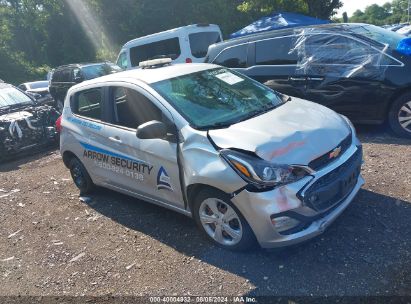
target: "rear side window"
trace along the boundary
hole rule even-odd
[[[69,68],[65,69],[60,72],[61,74],[61,79],[58,81],[65,82],[71,82],[72,75],[71,72],[72,72],[71,69],[67,69]]]
[[[247,64],[247,44],[243,44],[245,45],[241,45],[234,47],[229,48],[224,50],[213,62],[213,63],[224,66],[230,68],[245,68]]]
[[[72,109],[73,113],[86,117],[101,120],[102,91],[98,87],[97,89],[92,89],[78,93],[75,100],[74,105],[72,105]]]
[[[60,82],[62,78],[61,79],[62,73],[62,71],[60,70],[55,71],[52,75],[52,81],[55,82]]]
[[[189,41],[192,55],[197,58],[202,58],[206,56],[208,49],[208,47],[212,44],[217,43],[221,41],[220,33],[218,32],[198,32],[200,33],[195,33],[189,34]]]
[[[132,66],[138,66],[140,62],[144,61],[158,57],[163,56],[174,60],[180,56],[181,52],[178,36],[174,38],[168,39],[151,43],[146,44],[130,48],[130,58]]]
[[[296,65],[298,60],[297,52],[290,52],[293,48],[292,37],[283,37],[279,38],[272,39],[256,42],[256,65]]]
[[[113,100],[115,117],[113,122],[117,125],[129,128],[135,129],[142,124],[153,120],[162,121],[162,113],[147,97],[132,89],[121,87],[112,87],[112,96]]]

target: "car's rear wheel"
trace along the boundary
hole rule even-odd
[[[241,251],[245,251],[258,248],[257,242],[254,233],[244,217],[231,201],[229,196],[216,190],[210,189],[205,189],[198,194],[193,205],[193,215],[196,222],[200,229],[205,235],[210,240],[219,246],[230,250]]]
[[[69,166],[71,175],[74,182],[77,187],[80,191],[80,194],[86,194],[91,193],[95,186],[92,181],[87,171],[82,163],[75,157],[73,157],[70,161]]]
[[[389,114],[389,122],[391,127],[396,134],[403,137],[411,138],[411,93],[403,95],[396,100],[392,105]]]

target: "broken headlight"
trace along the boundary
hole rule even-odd
[[[291,166],[279,164],[274,164],[252,155],[247,154],[232,150],[223,150],[219,153],[241,177],[248,182],[260,189],[262,188],[273,187],[294,182],[308,175],[309,175],[308,171],[301,167]]]

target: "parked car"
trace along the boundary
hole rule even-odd
[[[37,104],[33,98],[10,84],[0,83],[0,161],[13,157],[20,152],[31,151],[33,148],[55,143],[58,137],[54,125],[59,113],[51,106]]]
[[[225,248],[239,250],[253,248],[257,241],[262,247],[270,248],[295,244],[320,234],[337,218],[350,203],[364,182],[360,174],[362,159],[362,148],[350,120],[319,104],[280,94],[241,74],[216,65],[204,64],[181,64],[162,66],[160,59],[157,66],[153,61],[141,65],[145,69],[136,69],[88,81],[70,88],[67,96],[61,122],[61,152],[64,163],[70,170],[75,184],[83,194],[91,191],[95,185],[106,187],[171,209],[194,218],[199,227],[210,240]]]
[[[47,81],[35,81],[33,82],[29,82],[23,83],[18,86],[18,88],[22,90],[36,99],[36,102],[42,104],[54,105],[55,103],[49,91],[49,82]]]
[[[400,29],[396,31],[397,33],[408,37],[411,35],[411,25],[407,25],[409,26],[405,26]]]
[[[218,25],[210,24],[197,24],[193,25],[185,26],[170,30],[157,33],[131,40],[124,45],[120,51],[117,61],[117,65],[124,69],[129,69],[138,67],[140,62],[161,57],[170,57],[176,63],[180,63],[203,62],[208,50],[209,45],[222,41],[222,36],[221,31]]]
[[[100,63],[95,63],[73,64],[61,66],[56,68],[52,71],[51,78],[49,84],[50,95],[54,98],[56,108],[60,111],[62,111],[65,96],[69,88],[78,83],[83,81],[118,72],[123,70],[115,64],[108,62],[102,62]]]
[[[411,55],[410,40],[404,40],[404,36],[375,26],[362,24],[329,24],[331,25],[311,26],[294,29],[279,30],[227,41],[210,46],[206,61],[232,68],[282,93],[315,101],[349,117],[354,122],[361,123],[380,124],[388,120],[392,128],[398,135],[411,137]]]

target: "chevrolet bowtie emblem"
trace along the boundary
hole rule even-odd
[[[340,155],[342,149],[341,146],[336,148],[329,154],[329,158],[331,158],[329,159],[336,158]]]

